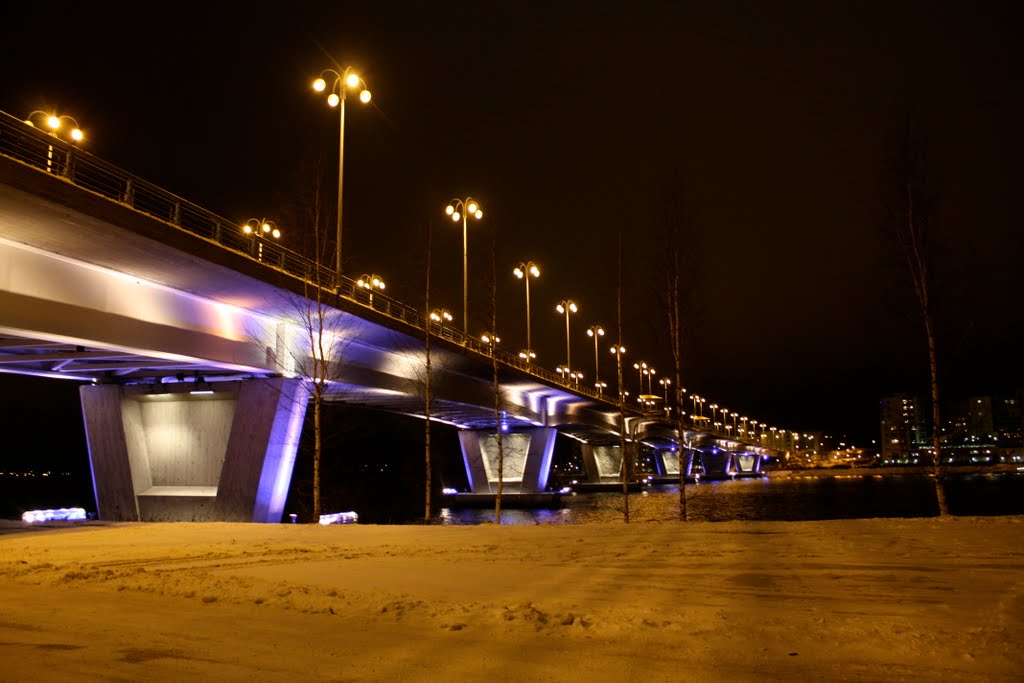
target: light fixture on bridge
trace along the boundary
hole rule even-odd
[[[248,236],[253,238],[253,249],[256,253],[258,260],[263,262],[264,241],[280,239],[282,232],[273,221],[265,218],[261,219],[249,218],[241,227],[243,233]]]
[[[39,110],[35,110],[29,114],[23,122],[32,127],[37,127],[33,119],[40,119],[48,130],[51,135],[60,138],[58,131],[67,130],[67,135],[70,140],[77,143],[83,141],[85,136],[74,117],[67,115],[58,115]],[[66,122],[72,124],[69,130],[65,124]]]
[[[67,130],[67,135],[73,143],[81,143],[84,139],[84,134],[73,117],[66,115],[58,115],[35,109],[23,122],[31,127],[37,127],[33,120],[38,118],[53,138],[62,139],[58,131]],[[46,172],[53,173],[60,169],[56,166],[58,160],[55,156],[53,145],[48,145]],[[70,154],[65,153],[64,158],[65,172],[69,171]],[[73,124],[69,130],[65,125],[65,121]]]
[[[364,274],[357,280],[356,284],[358,287],[370,290],[377,289],[383,290],[387,287],[384,281],[379,275],[373,274]]]
[[[461,218],[463,231],[463,332],[468,332],[468,269],[467,265],[468,243],[468,218],[471,214],[477,220],[482,219],[483,214],[478,202],[469,197],[462,199],[456,198],[450,201],[445,211],[452,221],[457,223]]]
[[[615,344],[610,350],[612,354],[616,356],[618,389],[619,395],[619,406],[625,406],[625,397],[629,394],[624,389],[622,370],[622,357],[626,352],[626,347],[620,344]]]
[[[580,385],[579,382],[583,377],[583,373],[579,371],[574,371],[566,366],[558,366],[555,371],[561,376],[567,385],[571,382],[576,386]]]
[[[571,357],[570,340],[569,325],[570,313],[578,313],[578,307],[572,299],[559,301],[556,307],[556,311],[560,314],[564,314],[565,318],[566,332],[566,346],[567,350],[566,367],[571,367]]]
[[[480,338],[483,343],[488,345],[488,349],[489,355],[494,356],[496,345],[502,341],[499,336],[490,332],[484,332]]]
[[[664,409],[667,417],[671,412],[671,407],[669,404],[669,386],[673,383],[668,377],[664,377],[659,380],[659,384],[663,387],[664,393]]]
[[[592,325],[587,330],[587,335],[593,338],[594,342],[595,374],[595,387],[599,388],[600,381],[598,344],[599,338],[605,336],[605,331],[601,325]]]
[[[339,146],[336,233],[336,266],[335,270],[336,288],[340,286],[342,273],[343,177],[344,154],[345,106],[348,89],[359,89],[359,101],[365,104],[371,100],[371,94],[364,81],[351,67],[347,67],[341,72],[331,69],[324,70],[312,84],[313,89],[318,92],[329,91],[327,102],[330,107],[339,107]]]
[[[529,363],[537,356],[532,350],[531,331],[530,300],[530,289],[529,284],[530,278],[539,278],[540,272],[539,267],[531,261],[517,263],[512,272],[517,278],[525,281],[526,305],[526,318],[527,346],[525,350],[520,353],[520,358]]]
[[[441,308],[435,309],[429,314],[430,319],[435,322],[440,323],[450,322],[453,321],[453,316],[448,309]]]

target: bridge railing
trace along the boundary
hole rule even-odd
[[[394,320],[426,332],[428,320],[422,312],[385,295],[361,288],[349,277],[336,278],[335,271],[280,245],[246,235],[238,223],[220,216],[98,158],[72,144],[0,111],[0,153],[167,224],[216,244],[223,248],[250,258],[326,291],[367,307]],[[493,355],[500,363],[520,370],[540,379],[601,400],[610,400],[595,389],[571,384],[561,376],[499,349],[494,349]],[[431,322],[430,333],[486,357],[491,357],[492,346],[451,327]]]

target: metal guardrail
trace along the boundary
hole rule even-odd
[[[76,146],[0,111],[0,154],[8,157],[165,223],[170,227],[202,238],[232,252],[262,263],[323,291],[369,308],[391,319],[427,333],[427,317],[419,310],[379,293],[371,292],[357,286],[356,281],[342,276],[336,290],[321,283],[336,283],[335,271],[273,242],[257,240],[242,233],[237,222],[222,217],[100,159]],[[493,355],[500,363],[571,391],[613,404],[610,398],[593,389],[572,384],[559,375],[499,349],[493,349]],[[430,334],[453,343],[486,358],[492,357],[492,346],[451,327],[431,321]]]

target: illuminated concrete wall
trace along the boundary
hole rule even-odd
[[[124,521],[236,521],[279,522],[291,477],[308,396],[306,384],[294,379],[277,378],[217,384],[215,394],[193,395],[188,392],[154,393],[114,385],[82,387],[81,396],[98,512],[101,519]]]
[[[557,430],[553,428],[537,428],[522,432],[511,433],[502,435],[503,459],[503,491],[510,493],[537,493],[546,491]],[[498,440],[496,434],[466,430],[458,432],[471,493],[493,493],[497,492],[499,465]]]
[[[582,453],[587,476],[587,481],[591,483],[605,483],[621,481],[622,454],[619,446],[596,446],[588,444],[583,444]]]

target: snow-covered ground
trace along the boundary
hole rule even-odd
[[[548,681],[747,681],[751,680],[1024,681],[1024,517],[936,519],[453,527],[202,524],[96,524],[22,531],[18,525],[0,531],[0,681],[130,680]]]

